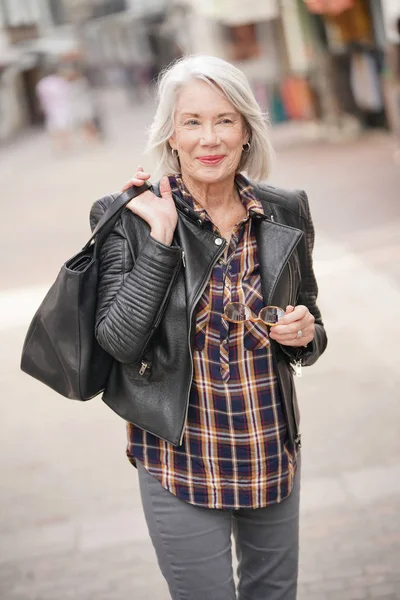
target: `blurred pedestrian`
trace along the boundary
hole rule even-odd
[[[245,77],[237,68],[216,57],[183,58],[163,73],[159,90],[159,102],[148,143],[165,175],[157,186],[132,199],[102,248],[95,334],[101,346],[115,358],[103,400],[128,422],[128,457],[137,468],[144,512],[160,566],[174,600],[234,600],[236,596],[231,557],[231,532],[235,536],[239,567],[238,599],[242,600],[295,600],[297,584],[300,472],[300,438],[298,406],[292,376],[304,366],[313,364],[325,350],[327,339],[317,302],[317,286],[312,266],[314,232],[306,194],[256,183],[268,175],[271,155],[267,124]],[[94,228],[113,198],[105,197],[92,207],[91,223]],[[151,176],[140,167],[124,188],[143,185]]]
[[[69,87],[68,83],[56,64],[46,65],[45,72],[45,76],[40,80],[36,86],[36,92],[41,109],[44,115],[46,128],[52,138],[55,148],[65,150],[69,146],[71,133],[72,121],[71,107],[69,93]]]
[[[89,83],[84,74],[79,69],[71,69],[66,71],[66,76],[68,80],[72,122],[75,129],[82,132],[85,139],[89,142],[98,141],[100,137],[100,129],[97,122],[95,108]]]

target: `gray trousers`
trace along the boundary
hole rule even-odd
[[[145,517],[161,571],[167,582],[173,600],[260,600],[295,600],[297,591],[299,520],[300,459],[294,485],[291,495],[281,503],[258,509],[220,510],[197,507],[179,499],[163,488],[157,479],[150,475],[138,461],[139,484]],[[236,594],[232,563],[231,532],[234,536],[238,565],[238,597]]]

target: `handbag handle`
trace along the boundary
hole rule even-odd
[[[88,248],[91,244],[95,243],[96,247],[96,251],[100,247],[110,232],[127,204],[134,198],[148,190],[152,191],[153,189],[151,185],[145,182],[139,187],[133,186],[122,192],[117,196],[102,216],[95,228],[91,237],[83,249]]]

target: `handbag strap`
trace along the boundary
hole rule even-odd
[[[111,231],[125,207],[131,200],[147,190],[153,191],[152,186],[145,181],[140,187],[133,186],[118,195],[102,216],[95,228],[91,237],[85,246],[85,249],[95,242],[97,251]]]

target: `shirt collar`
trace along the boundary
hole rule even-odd
[[[263,206],[256,196],[252,184],[241,174],[237,174],[235,177],[235,183],[242,202],[246,209],[247,215],[247,220],[250,216],[250,211],[261,214],[264,214]],[[169,178],[172,192],[178,193],[185,202],[202,218],[206,220],[211,220],[206,210],[190,193],[187,189],[183,181],[181,173],[170,177]]]

